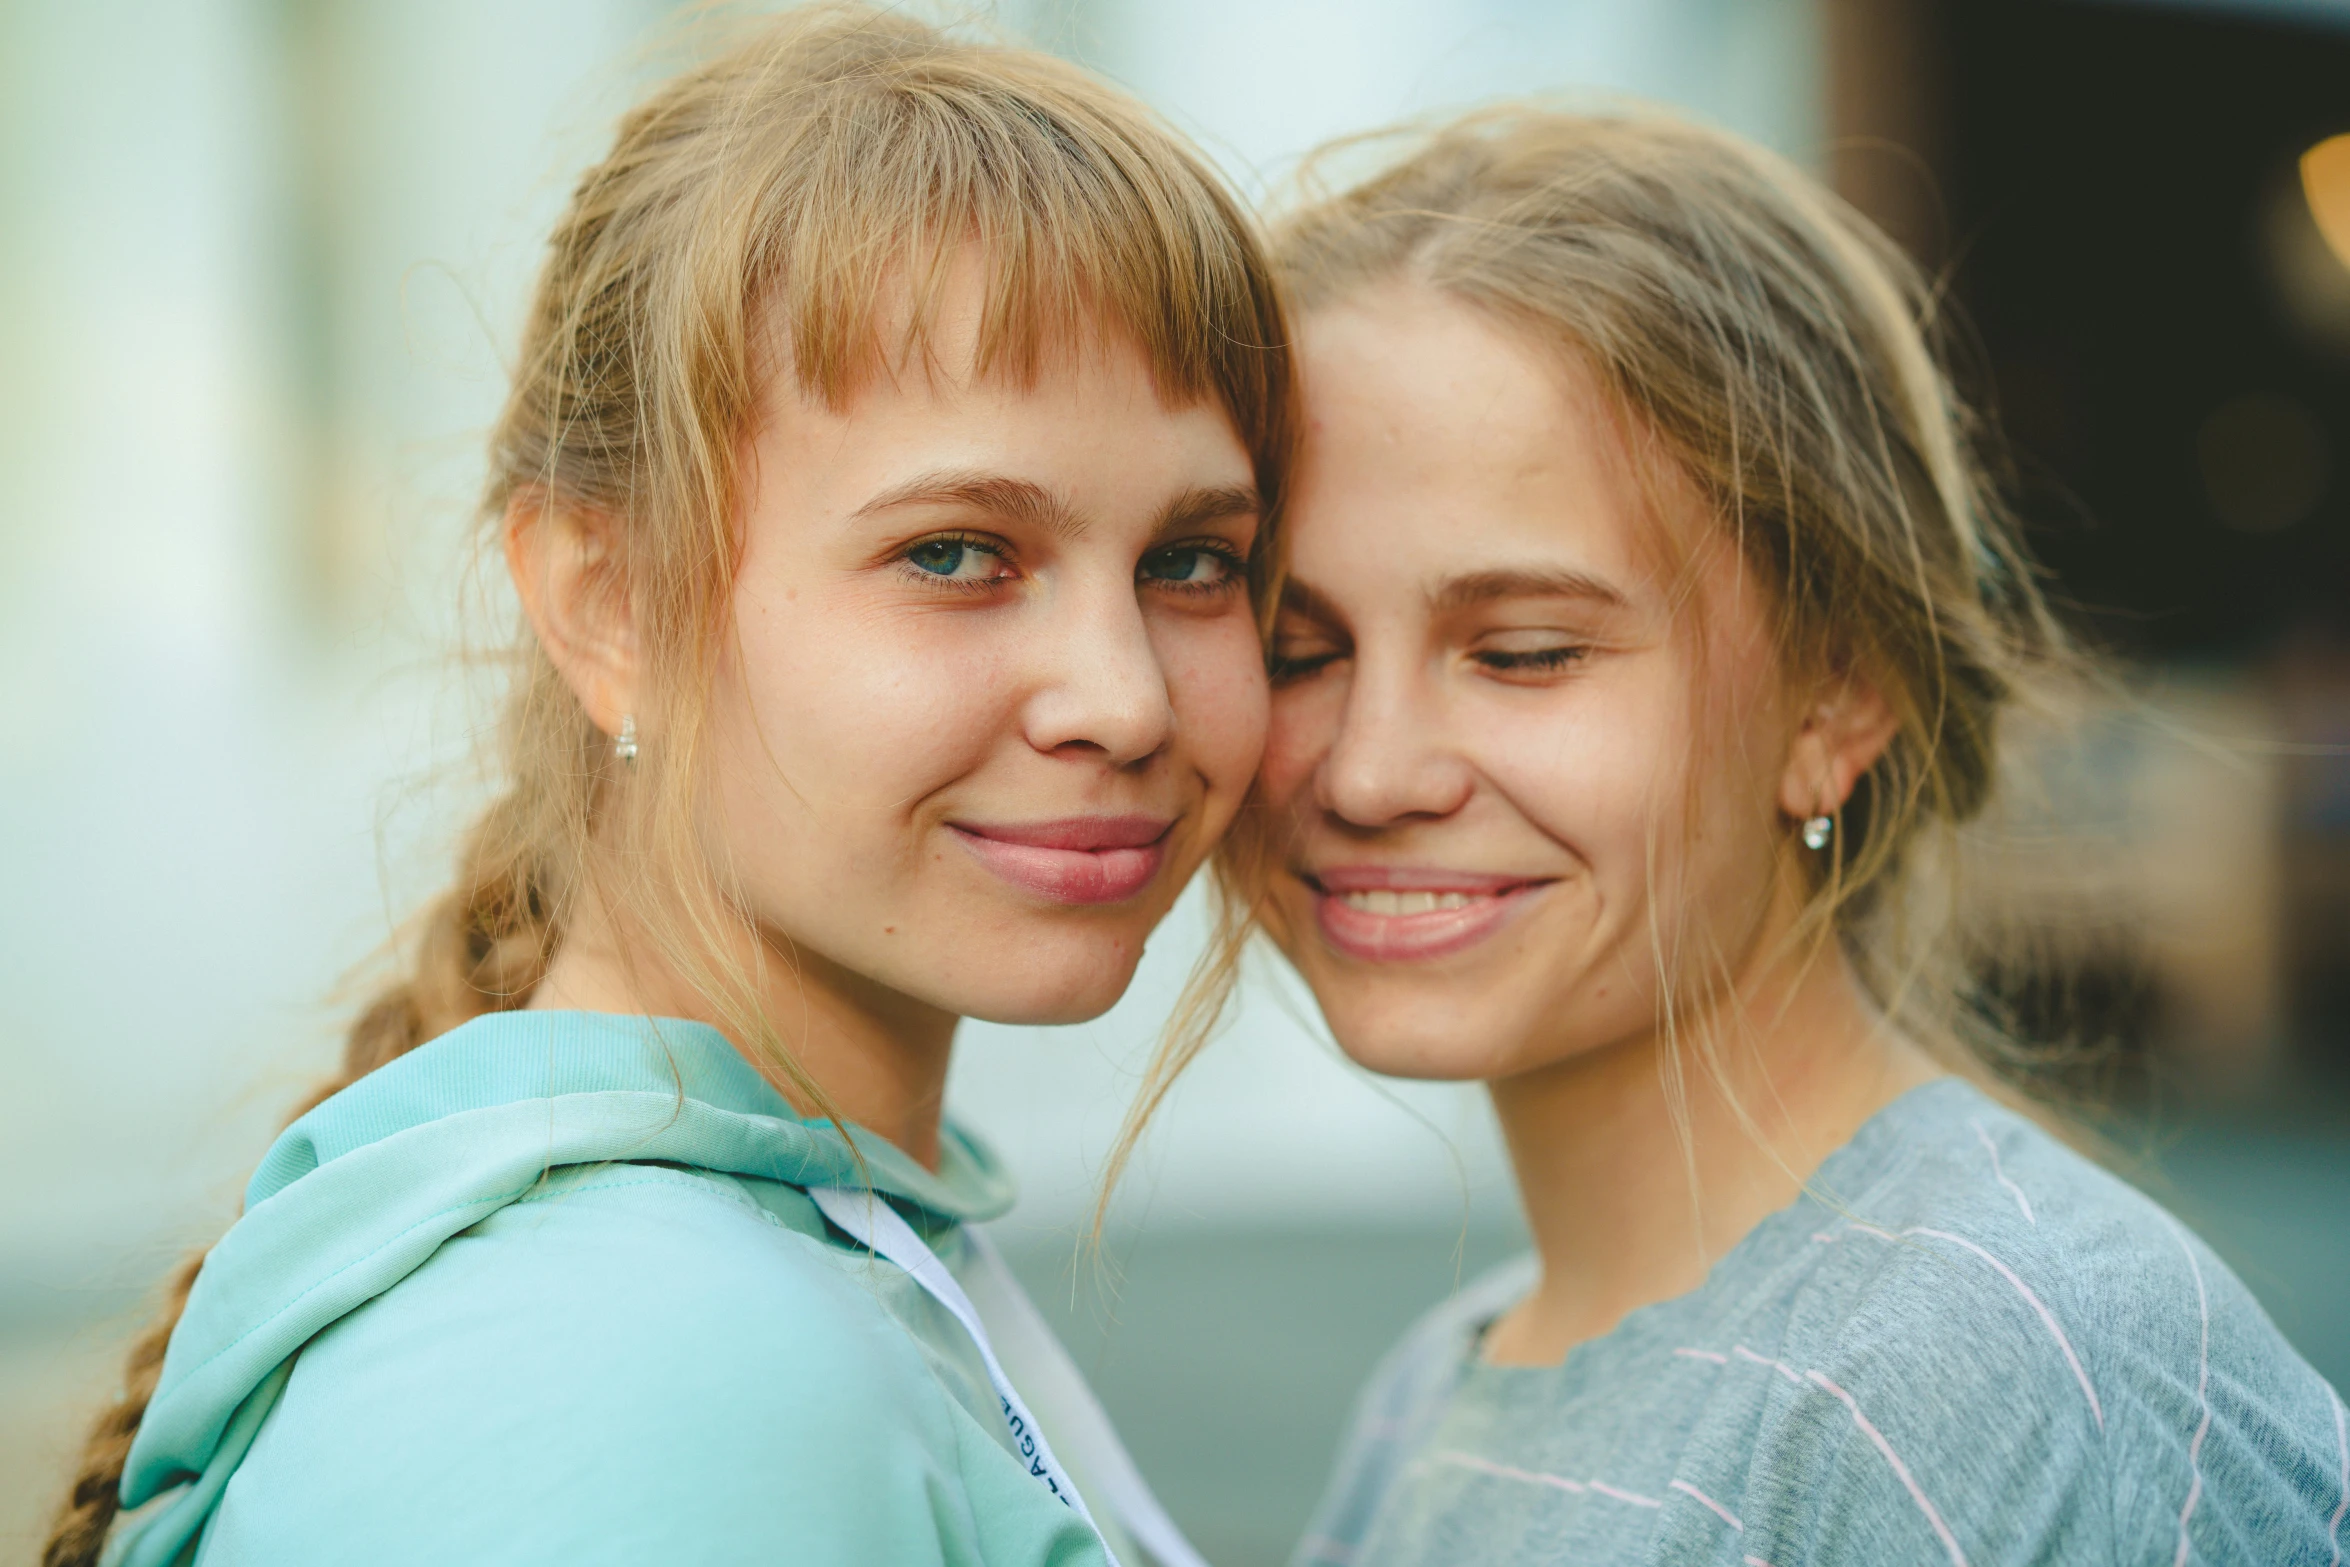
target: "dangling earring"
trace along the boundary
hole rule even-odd
[[[633,765],[637,757],[639,748],[634,717],[630,715],[623,715],[620,730],[613,742],[614,755],[621,763]]]
[[[1816,852],[1825,849],[1832,839],[1834,828],[1833,818],[1825,813],[1806,819],[1801,828],[1801,840],[1805,848]]]

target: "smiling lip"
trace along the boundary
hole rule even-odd
[[[1174,823],[1170,818],[1129,815],[1077,817],[1030,823],[950,823],[946,824],[982,863],[1004,879],[1043,899],[1069,905],[1119,904],[1137,895],[1154,880],[1165,860],[1165,842]]]
[[[1427,867],[1355,865],[1298,873],[1314,898],[1318,925],[1326,941],[1342,954],[1366,962],[1395,962],[1432,959],[1464,950],[1493,934],[1533,895],[1551,884],[1549,879],[1504,876]]]

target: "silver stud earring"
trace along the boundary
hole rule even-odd
[[[633,715],[623,715],[621,727],[613,742],[614,755],[623,764],[633,764],[637,757],[639,748],[635,721]]]
[[[1825,849],[1833,837],[1834,821],[1829,815],[1821,814],[1808,819],[1802,825],[1801,840],[1805,848],[1816,852]]]

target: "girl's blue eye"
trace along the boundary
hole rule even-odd
[[[978,540],[950,537],[925,539],[907,549],[902,558],[918,572],[941,581],[972,585],[983,584],[1001,576],[1002,555]]]
[[[1184,545],[1154,551],[1144,557],[1137,570],[1140,580],[1195,590],[1217,588],[1237,579],[1239,568],[1237,560],[1228,553],[1202,545]]]
[[[956,575],[969,551],[969,545],[957,540],[931,540],[915,545],[908,553],[906,558],[921,570],[940,576]]]

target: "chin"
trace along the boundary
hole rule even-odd
[[[1464,1043],[1464,1032],[1455,1025],[1425,1030],[1394,1026],[1391,1022],[1347,1028],[1332,1022],[1332,1032],[1341,1049],[1355,1064],[1384,1077],[1429,1081],[1477,1081],[1504,1075],[1509,1069],[1504,1059],[1491,1050],[1472,1047]]]
[[[1323,1017],[1337,1045],[1352,1062],[1381,1076],[1430,1081],[1465,1081],[1489,1078],[1507,1070],[1508,1046],[1516,1042],[1519,1033],[1448,986],[1433,994],[1421,987],[1367,982],[1358,974],[1307,975],[1317,997],[1346,997],[1341,1005],[1323,1004]]]
[[[1124,986],[1110,987],[1089,983],[1043,994],[1031,985],[1011,993],[969,997],[951,1008],[961,1016],[990,1023],[1012,1026],[1050,1027],[1089,1022],[1107,1013],[1123,995]]]
[[[1413,964],[1369,965],[1341,961],[1311,950],[1297,967],[1315,996],[1334,1041],[1352,1062],[1382,1076],[1429,1081],[1482,1081],[1524,1070],[1529,1056],[1542,1054],[1554,1031],[1542,1025],[1556,1010],[1549,993],[1507,983],[1511,975],[1453,971]]]
[[[951,998],[939,998],[939,1004],[961,1015],[992,1023],[1020,1026],[1056,1026],[1090,1021],[1109,1011],[1127,991],[1142,953],[1142,938],[1070,940],[1065,933],[1058,939],[1048,936],[1009,947]]]

